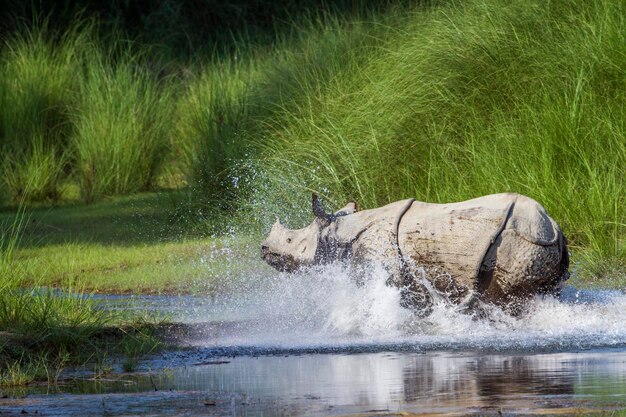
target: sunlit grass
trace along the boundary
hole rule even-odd
[[[112,34],[107,42],[99,38],[97,26],[91,21],[79,21],[61,34],[47,29],[47,22],[39,22],[11,36],[0,47],[0,169],[3,174],[0,190],[0,197],[14,203],[25,197],[28,201],[57,201],[61,195],[59,189],[63,180],[73,180],[80,184],[82,197],[86,201],[92,201],[105,195],[131,193],[152,188],[169,151],[173,104],[170,83],[158,83],[157,76],[137,49],[131,50],[133,43]],[[24,194],[28,183],[29,195]]]
[[[23,386],[33,382],[37,378],[35,367],[31,364],[23,365],[20,360],[7,364],[6,369],[0,371],[0,387],[8,387]]]
[[[40,208],[29,212],[28,222],[23,223],[21,241],[13,245],[12,266],[20,271],[22,288],[40,285],[66,288],[68,284],[79,285],[84,289],[100,292],[156,294],[161,293],[198,293],[209,295],[220,290],[228,280],[262,265],[258,257],[257,237],[211,237],[203,230],[194,231],[187,221],[170,217],[171,207],[167,197],[157,194],[144,194],[137,196],[118,198],[89,205],[73,204],[54,209]],[[0,218],[6,224],[17,220],[16,214],[3,213]]]
[[[139,60],[133,60],[129,52],[125,52],[122,62],[112,63],[110,58],[96,51],[97,56],[89,58],[85,77],[81,84],[80,97],[73,119],[74,130],[71,141],[75,162],[75,172],[81,185],[82,196],[85,201],[93,201],[105,195],[126,194],[149,189],[154,186],[156,177],[169,149],[169,130],[173,127],[171,110],[172,102],[168,88],[158,86],[155,77],[143,68]]]
[[[148,47],[113,36],[104,43],[87,24],[69,29],[54,48],[46,31],[35,28],[23,36],[9,39],[2,50],[0,90],[0,136],[20,145],[18,152],[3,157],[3,193],[16,202],[26,181],[35,184],[30,200],[55,200],[61,182],[77,184],[85,202],[152,188],[168,166],[177,180],[163,182],[190,186],[191,193],[175,202],[175,213],[224,233],[215,218],[235,218],[244,227],[259,231],[276,211],[294,222],[308,220],[307,193],[316,190],[338,207],[353,198],[366,208],[409,197],[432,202],[458,201],[490,193],[519,192],[539,200],[567,235],[575,264],[598,277],[626,270],[626,44],[626,7],[623,2],[559,0],[545,4],[539,1],[470,0],[376,9],[341,17],[310,15],[262,46],[242,35],[230,52],[196,57],[193,62],[170,62],[171,72],[160,71]],[[138,242],[144,229],[119,234],[109,242]],[[51,235],[71,240],[71,233],[58,232]],[[149,262],[136,268],[150,275]],[[85,224],[76,210],[77,224]]]
[[[64,287],[67,282],[75,281],[81,283],[90,290],[105,293],[158,294],[168,293],[187,294],[194,293],[209,295],[217,291],[238,272],[254,269],[253,262],[258,262],[255,251],[251,256],[247,242],[239,241],[224,244],[219,242],[212,243],[206,241],[187,241],[176,243],[142,244],[126,247],[92,244],[69,244],[19,250],[14,263],[23,270],[24,278],[23,285],[32,285],[38,282],[44,282],[48,285]]]
[[[177,139],[174,146],[191,182],[206,194],[205,198],[219,199],[219,193],[230,188],[222,182],[228,181],[233,166],[246,157],[246,152],[250,152],[250,144],[242,134],[251,116],[247,109],[249,93],[255,75],[254,60],[245,57],[239,61],[226,59],[223,63],[218,60],[191,80],[177,104]]]
[[[67,138],[71,129],[68,119],[68,113],[73,105],[77,86],[74,77],[79,59],[79,53],[86,45],[85,34],[76,28],[71,28],[54,44],[47,29],[47,25],[43,23],[32,30],[25,29],[2,44],[0,51],[0,152],[0,167],[3,173],[2,188],[6,188],[7,197],[16,201],[24,198],[28,200],[56,199],[58,182],[63,175],[65,159],[67,155]]]
[[[367,208],[408,197],[434,202],[458,201],[490,193],[519,192],[537,199],[560,224],[568,237],[575,261],[593,261],[596,271],[613,271],[626,265],[626,111],[626,76],[622,69],[626,66],[626,11],[623,3],[562,1],[550,2],[550,8],[539,2],[504,2],[496,0],[479,0],[438,7],[397,18],[393,33],[372,48],[351,49],[343,66],[334,67],[334,53],[326,56],[328,66],[334,68],[332,81],[316,87],[306,83],[311,65],[291,66],[290,76],[303,80],[284,93],[281,115],[263,120],[264,136],[254,138],[265,151],[262,163],[276,189],[292,188],[292,193],[281,191],[275,194],[305,200],[308,189],[324,193],[337,205],[354,198]],[[306,102],[289,96],[306,97]]]
[[[0,387],[25,385],[35,380],[46,379],[50,382],[55,382],[65,365],[81,365],[88,362],[94,362],[110,353],[116,354],[132,352],[133,357],[156,349],[160,343],[152,334],[151,327],[139,317],[129,313],[112,312],[98,307],[84,287],[76,279],[66,279],[54,290],[46,279],[45,270],[38,271],[36,276],[28,276],[29,263],[21,265],[18,259],[24,231],[29,219],[23,204],[19,204],[18,212],[0,219]]]

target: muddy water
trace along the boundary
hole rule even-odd
[[[231,290],[210,299],[199,297],[102,297],[102,308],[142,309],[167,313],[172,320],[186,324],[185,336],[179,340],[187,348],[157,355],[140,363],[136,374],[116,374],[95,380],[88,373],[74,374],[75,379],[55,388],[32,388],[24,392],[4,391],[0,403],[0,414],[77,415],[333,415],[414,413],[418,414],[477,415],[576,414],[626,409],[626,297],[622,291],[580,291],[567,287],[559,298],[550,297],[533,300],[521,315],[513,317],[496,308],[489,309],[487,318],[459,313],[458,308],[438,298],[432,315],[421,320],[399,306],[399,293],[385,285],[384,271],[373,270],[355,280],[353,271],[336,265],[293,275],[269,273],[233,278]]]

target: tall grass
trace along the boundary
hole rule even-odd
[[[80,96],[73,119],[74,129],[71,142],[74,153],[76,174],[80,180],[82,194],[85,201],[91,201],[103,195],[130,193],[150,188],[168,151],[170,129],[172,124],[170,88],[159,87],[154,75],[149,73],[139,62],[133,60],[129,52],[115,63],[98,51],[95,56],[90,56],[80,90]]]
[[[330,15],[313,17],[299,23],[292,33],[279,36],[271,47],[259,47],[250,41],[241,43],[239,50],[228,59],[219,58],[201,70],[200,74],[194,78],[179,102],[179,142],[185,144],[187,165],[191,170],[190,179],[195,191],[195,200],[231,210],[235,199],[238,207],[249,205],[249,200],[258,200],[261,195],[258,180],[267,175],[269,166],[260,170],[256,163],[251,163],[266,146],[265,139],[274,125],[289,124],[290,112],[300,106],[315,105],[324,90],[337,82],[336,75],[341,72],[356,69],[357,63],[367,62],[371,57],[366,51],[377,45],[393,30],[386,22],[391,20],[362,11],[363,20],[350,21]],[[266,205],[271,204],[270,200],[262,199]]]
[[[65,365],[80,365],[86,362],[100,361],[110,353],[127,354],[133,359],[138,355],[155,349],[161,343],[152,336],[150,327],[132,317],[112,313],[101,308],[79,287],[70,282],[64,284],[60,291],[38,285],[32,288],[23,288],[23,271],[19,270],[15,261],[16,252],[28,217],[23,201],[18,207],[18,211],[10,222],[0,223],[0,386],[28,384],[34,380],[47,380],[55,383]]]
[[[11,220],[0,222],[0,292],[12,288],[16,286],[16,282],[19,277],[19,273],[13,269],[15,251],[21,240],[23,231],[27,218],[24,205],[21,203],[16,214]]]
[[[176,113],[176,132],[177,140],[174,145],[180,163],[189,181],[204,194],[202,200],[213,199],[228,200],[228,196],[219,194],[231,188],[225,182],[229,181],[231,170],[245,157],[250,145],[242,133],[250,130],[243,123],[250,124],[251,116],[248,111],[249,90],[258,71],[254,66],[254,61],[247,57],[237,59],[217,60],[193,76],[177,104]]]
[[[368,208],[409,196],[436,202],[462,200],[483,194],[508,191],[524,193],[539,200],[564,228],[572,247],[602,262],[626,263],[626,137],[626,3],[619,1],[554,0],[548,3],[537,1],[471,0],[366,10],[345,17],[315,16],[297,20],[292,31],[274,32],[274,44],[237,36],[231,51],[184,63],[185,69],[170,77],[159,77],[144,58],[115,40],[108,47],[94,36],[74,30],[73,41],[53,45],[42,35],[17,38],[2,49],[2,75],[0,91],[3,103],[0,132],[6,143],[27,143],[19,153],[4,157],[5,183],[17,197],[25,180],[38,184],[34,200],[53,195],[59,181],[78,180],[85,201],[104,195],[133,192],[151,187],[164,162],[177,164],[197,193],[190,198],[204,202],[227,201],[226,209],[250,201],[284,209],[306,191],[317,190],[338,204],[352,197]],[[28,175],[38,167],[45,175]],[[37,85],[32,94],[23,85]]]
[[[62,181],[78,181],[84,200],[90,201],[103,195],[128,193],[149,188],[154,182],[168,149],[173,103],[170,85],[166,82],[159,83],[154,70],[150,68],[142,54],[131,51],[133,44],[113,34],[105,41],[98,37],[96,24],[79,21],[64,33],[48,32],[45,22],[26,29],[10,38],[0,51],[0,139],[2,182],[10,199],[17,203],[23,197],[29,201],[58,200]],[[29,195],[24,194],[25,184],[29,184]]]
[[[21,239],[24,226],[28,216],[22,203],[12,221],[0,224],[0,332],[3,336],[0,340],[0,385],[28,383],[32,379],[37,377],[35,361],[42,365],[70,353],[76,354],[87,345],[93,345],[89,339],[106,324],[107,318],[103,311],[97,311],[87,298],[60,297],[51,290],[43,288],[26,289],[21,287],[22,275],[14,263],[15,250]],[[27,373],[29,378],[24,379]]]
[[[319,88],[298,83],[299,95],[308,99],[304,104],[294,99],[285,104],[281,117],[265,120],[266,135],[257,140],[265,150],[263,164],[278,181],[296,177],[295,188],[325,191],[335,201],[356,198],[367,208],[409,196],[428,201],[454,201],[491,193],[511,191],[527,194],[542,202],[564,228],[574,248],[583,247],[599,260],[626,263],[626,133],[624,129],[626,120],[626,4],[622,2],[561,0],[546,3],[521,1],[477,0],[418,11],[400,19],[393,34],[379,46],[350,50],[355,55],[365,54],[369,59],[350,58],[351,65],[336,69],[332,81]],[[307,66],[291,66],[295,77],[306,77]],[[335,58],[329,54],[329,67]]]
[[[78,50],[83,46],[85,40],[82,33],[72,29],[58,39],[53,40],[44,23],[34,29],[21,31],[3,45],[0,59],[0,166],[4,174],[2,179],[10,197],[16,201],[24,198],[28,200],[56,199],[58,193],[57,186],[65,168],[67,140],[71,128],[68,118],[68,112],[71,107],[76,87],[74,76]]]

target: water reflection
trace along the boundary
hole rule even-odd
[[[117,382],[80,381],[75,385],[61,388],[74,396],[71,401],[58,396],[28,396],[39,400],[38,404],[54,405],[54,401],[65,401],[63,414],[72,415],[72,407],[88,407],[92,404],[100,404],[94,394],[107,398],[108,414],[128,413],[130,405],[154,412],[148,404],[160,393],[165,393],[159,404],[170,411],[193,409],[194,414],[210,413],[240,415],[317,415],[363,413],[379,410],[418,412],[474,414],[496,413],[502,410],[511,413],[569,411],[574,413],[597,408],[626,408],[626,351],[622,349],[550,354],[485,354],[466,352],[323,354],[223,358],[216,360],[200,350],[186,356],[186,366],[180,366],[180,358],[176,359],[176,369],[145,375],[130,375]],[[152,362],[151,366],[167,367],[172,358],[167,356],[162,360]],[[204,411],[206,397],[215,400],[214,410]]]
[[[552,405],[558,407],[568,404],[583,404],[611,396],[623,400],[626,393],[626,352],[621,349],[577,353],[486,355],[470,353],[432,352],[423,354],[415,353],[373,353],[363,354],[250,357],[233,358],[230,363],[218,365],[199,365],[175,372],[159,381],[163,388],[202,390],[245,394],[260,398],[279,398],[285,401],[297,401],[304,398],[317,399],[333,407],[358,406],[362,411],[374,409],[407,410],[481,410],[505,407],[530,409]],[[141,389],[140,382],[135,389]],[[601,389],[598,381],[603,381]]]
[[[577,354],[566,354],[523,356],[455,356],[442,354],[432,358],[414,358],[403,370],[403,396],[405,402],[412,403],[433,402],[450,406],[482,408],[499,407],[514,399],[517,403],[524,398],[531,408],[534,402],[544,397],[552,397],[571,398],[575,391],[575,377],[577,368],[582,364]],[[574,358],[573,363],[569,360]]]

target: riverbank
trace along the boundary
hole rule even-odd
[[[355,287],[341,269],[314,270],[298,277],[278,275],[259,259],[260,236],[278,213],[288,227],[300,228],[310,221],[310,191],[321,194],[331,209],[353,199],[366,209],[409,197],[440,204],[500,192],[520,192],[538,200],[561,226],[570,243],[572,287],[618,289],[617,294],[592,300],[593,313],[575,295],[572,309],[550,298],[538,315],[514,328],[520,333],[539,326],[536,341],[557,333],[550,346],[562,344],[561,331],[575,328],[589,340],[623,344],[623,304],[614,304],[626,287],[626,76],[626,2],[555,0],[547,6],[541,2],[491,0],[402,2],[339,2],[336,6],[292,2],[282,11],[255,0],[243,0],[241,8],[206,4],[191,9],[141,7],[139,26],[114,13],[77,13],[66,11],[65,19],[29,20],[31,12],[5,33],[0,57],[0,386],[55,382],[67,366],[93,370],[96,379],[115,364],[132,371],[142,355],[162,349],[172,331],[157,299],[148,309],[132,308],[132,296],[124,309],[102,309],[102,295],[194,296],[220,303],[214,322],[239,325],[250,331],[227,340],[233,343],[259,343],[283,335],[315,344],[335,336],[410,333],[427,339],[440,322],[456,324],[451,337],[472,332],[476,325],[442,307],[438,322],[414,323],[399,306],[394,292],[384,285]],[[233,32],[211,24],[223,12],[239,16]],[[505,327],[516,320],[505,315],[493,321]],[[204,321],[208,310],[184,312]],[[262,25],[250,32],[250,18]]]
[[[339,268],[330,267],[318,272],[321,282],[312,281],[313,275],[302,274],[284,281],[269,283],[275,289],[247,293],[225,300],[208,300],[202,297],[141,296],[135,307],[170,309],[184,324],[164,329],[166,335],[180,334],[175,348],[166,349],[138,360],[130,374],[118,363],[97,374],[88,369],[66,372],[58,385],[50,387],[32,385],[24,388],[0,387],[0,407],[4,412],[49,415],[118,415],[139,414],[162,415],[190,414],[197,415],[235,414],[240,415],[422,415],[427,412],[451,415],[624,415],[626,325],[623,319],[625,296],[616,291],[567,291],[559,301],[547,299],[537,302],[524,317],[471,318],[440,305],[433,317],[414,322],[398,313],[402,310],[387,293],[368,284],[357,288],[347,276],[341,276]],[[97,297],[112,308],[122,305],[132,297]],[[366,294],[379,296],[382,307],[368,301]],[[352,295],[351,299],[342,296],[341,287]]]
[[[184,225],[171,219],[168,198],[166,194],[144,194],[105,200],[93,205],[77,204],[0,212],[0,273],[0,386],[27,385],[37,381],[55,382],[65,367],[88,367],[98,374],[106,371],[113,360],[122,363],[125,369],[132,369],[138,357],[161,348],[167,338],[162,327],[168,319],[167,315],[147,311],[139,312],[130,308],[118,310],[102,309],[101,303],[93,294],[100,293],[160,294],[165,293],[200,293],[208,296],[218,291],[228,268],[235,268],[228,258],[246,250],[246,239],[200,238],[202,231],[182,231],[183,227],[190,228],[189,222]]]
[[[78,378],[49,395],[31,388],[26,396],[0,399],[0,406],[9,412],[61,416],[86,415],[133,415],[147,412],[151,415],[204,415],[341,416],[456,416],[515,415],[624,416],[624,351],[592,351],[581,353],[522,354],[518,353],[484,355],[449,351],[392,353],[388,352],[342,355],[307,353],[293,356],[225,357],[208,360],[201,350],[194,350],[185,356],[169,354],[151,362],[157,369],[131,374],[121,374],[98,381],[88,378]],[[168,372],[157,370],[165,363],[171,364]],[[304,370],[310,377],[301,378]]]
[[[97,304],[82,292],[64,294],[41,288],[30,289],[2,287],[0,293],[0,388],[29,385],[41,381],[51,384],[57,384],[66,368],[83,367],[92,370],[94,375],[105,374],[115,360],[120,362],[125,370],[132,370],[140,356],[157,350],[164,344],[158,334],[159,315],[141,316],[132,312],[111,312],[100,309]]]
[[[42,380],[54,384],[64,368],[71,366],[86,367],[98,375],[110,371],[114,362],[125,369],[132,370],[144,354],[157,351],[169,343],[179,343],[172,335],[186,328],[169,325],[169,321],[226,319],[241,306],[242,298],[253,304],[259,303],[255,316],[268,308],[276,312],[290,312],[289,323],[300,320],[311,321],[311,312],[299,312],[300,306],[313,305],[317,315],[329,301],[327,292],[341,294],[355,291],[341,287],[333,289],[337,282],[326,274],[342,276],[342,271],[321,272],[320,276],[299,278],[307,287],[303,288],[280,281],[258,257],[258,243],[262,237],[248,232],[212,234],[200,225],[178,217],[168,193],[146,193],[133,196],[112,198],[88,205],[78,203],[32,209],[22,213],[7,211],[0,213],[0,224],[11,225],[21,216],[20,238],[16,240],[11,253],[10,267],[15,279],[0,291],[0,327],[3,337],[0,347],[0,385],[26,385]],[[625,288],[623,275],[596,277],[584,274],[580,261],[572,264],[573,275],[569,284],[581,288]],[[127,294],[125,308],[102,309],[104,298],[98,294]],[[203,300],[223,300],[215,306],[204,309],[186,304],[185,297],[191,295]],[[356,312],[373,300],[373,294],[360,294]],[[178,317],[167,312],[169,299],[180,304]],[[303,294],[313,297],[320,291],[320,300],[301,299]],[[276,295],[290,292],[292,302]],[[573,259],[585,259],[574,248]],[[143,293],[157,298],[141,300]],[[350,303],[344,300],[340,303],[349,307]],[[396,315],[380,318],[385,321]],[[165,304],[158,295],[164,295]]]

